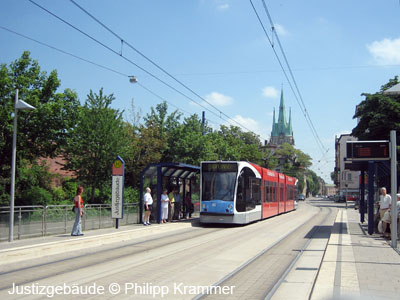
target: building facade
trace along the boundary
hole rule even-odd
[[[359,194],[359,183],[360,171],[351,171],[345,169],[345,158],[347,157],[346,150],[346,141],[357,141],[357,139],[349,134],[343,134],[339,137],[335,137],[335,183],[337,187],[338,191],[341,196],[350,196]]]

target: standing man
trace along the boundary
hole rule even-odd
[[[150,220],[149,222],[152,208],[153,200],[151,194],[151,190],[148,186],[146,189],[146,192],[144,196],[144,202],[145,216],[143,225],[148,226],[146,225],[151,225]]]
[[[386,234],[387,224],[389,224],[383,221],[383,217],[385,213],[389,208],[392,200],[390,195],[387,194],[387,191],[385,187],[382,187],[381,189],[381,193],[379,205],[380,218],[382,221],[383,236],[388,237],[388,236],[387,232]]]

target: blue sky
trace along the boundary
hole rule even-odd
[[[75,0],[83,7],[129,43],[231,118],[260,135],[261,140],[269,139],[272,126],[272,110],[278,106],[282,86],[287,112],[291,107],[295,146],[313,158],[313,170],[331,184],[330,174],[334,166],[334,137],[343,133],[349,133],[357,123],[352,118],[357,104],[364,100],[360,93],[374,93],[391,78],[400,74],[400,4],[398,0],[366,0],[308,1],[286,0],[266,2],[303,99],[318,135],[328,152],[322,151],[316,142],[252,8],[250,1],[240,0],[149,0],[145,1],[129,0]],[[164,85],[122,58],[106,49],[42,10],[27,0],[1,0],[0,26],[4,27],[127,75],[135,75],[141,84],[169,102],[170,112],[178,108],[186,115],[196,113],[200,115],[204,108]],[[130,119],[129,112],[133,98],[136,109],[145,114],[162,101],[139,85],[130,83],[127,77],[103,69],[35,43],[0,28],[0,63],[8,64],[21,56],[23,50],[29,50],[44,71],[57,70],[62,83],[61,90],[68,88],[76,90],[82,103],[91,89],[96,92],[103,87],[106,94],[114,93],[113,107],[126,111],[125,118]],[[100,41],[118,53],[121,53],[121,41],[91,19],[68,0],[33,0]],[[175,82],[125,44],[122,48],[122,55],[202,105],[207,106],[203,101]],[[227,123],[213,107],[206,114],[209,124],[215,127]],[[271,29],[261,0],[252,0],[269,34]]]

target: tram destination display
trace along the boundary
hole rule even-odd
[[[389,141],[349,141],[346,143],[347,149],[347,160],[390,160],[389,145]]]
[[[205,172],[237,172],[237,170],[238,168],[236,163],[202,163],[202,171]]]

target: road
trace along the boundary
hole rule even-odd
[[[111,298],[120,299],[187,299],[200,298],[201,294],[213,299],[263,299],[279,288],[279,282],[294,260],[298,258],[301,249],[307,246],[311,236],[329,237],[330,231],[328,224],[332,225],[337,212],[334,202],[316,202],[313,206],[306,203],[300,203],[298,210],[269,219],[244,226],[202,226],[196,222],[183,227],[176,224],[154,225],[141,229],[142,233],[128,239],[115,240],[111,243],[101,242],[101,237],[96,238],[98,244],[92,245],[88,239],[87,246],[76,249],[68,248],[61,243],[45,247],[31,257],[11,257],[6,261],[0,262],[0,297],[7,299],[38,299],[55,294],[55,299],[107,299]],[[306,271],[318,272],[314,269]]]

